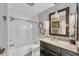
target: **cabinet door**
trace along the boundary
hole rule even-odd
[[[60,54],[60,48],[50,44],[44,42],[40,42],[40,45],[47,48],[52,51],[56,52],[56,53]]]
[[[44,42],[40,42],[40,44],[43,47],[47,48],[48,50],[51,50],[49,51],[51,54],[55,54],[56,55],[57,54],[57,55],[60,55],[60,48],[49,44]],[[51,51],[51,52],[50,51]]]
[[[40,51],[41,49],[41,56],[58,56],[58,54],[44,47],[41,47]]]

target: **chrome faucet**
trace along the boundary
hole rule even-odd
[[[57,37],[53,36],[54,39],[57,39],[55,38]]]

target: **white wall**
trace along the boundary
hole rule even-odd
[[[7,4],[5,3],[0,3],[0,47],[5,48],[6,48],[7,51],[7,21],[4,22],[2,16],[7,16]],[[7,52],[6,50],[5,53],[3,54],[4,56]]]

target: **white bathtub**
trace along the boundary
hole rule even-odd
[[[31,50],[30,46],[25,46],[17,48],[11,48],[9,49],[10,51],[9,50],[10,56],[23,56],[31,52]]]
[[[39,56],[40,55],[39,51],[40,53],[39,46],[39,45],[32,44],[32,45],[25,46],[18,48],[10,48],[9,51],[10,49],[9,53],[10,51],[10,56],[29,56],[34,55]]]

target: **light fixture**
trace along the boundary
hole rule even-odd
[[[57,7],[57,3],[55,3],[56,5],[55,17],[58,19],[59,19],[59,15],[57,9],[58,5]]]
[[[55,12],[55,16],[58,20],[59,19],[59,15],[57,11]]]

